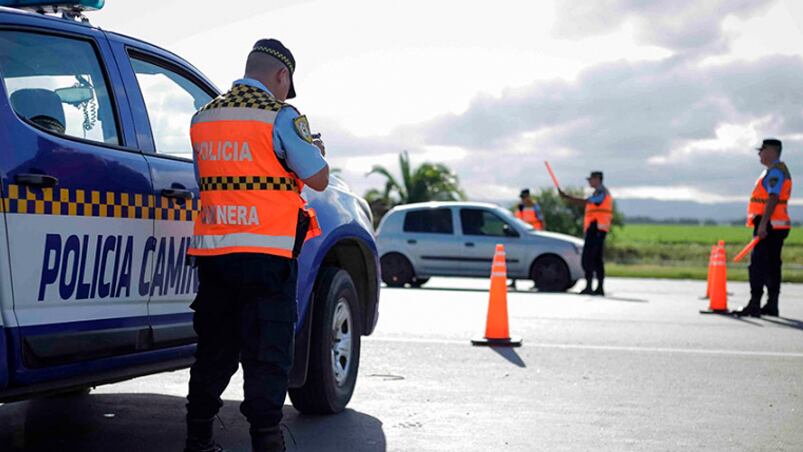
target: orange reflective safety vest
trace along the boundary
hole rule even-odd
[[[592,222],[597,222],[597,227],[599,231],[609,232],[613,217],[613,199],[606,189],[606,194],[602,203],[598,206],[594,203],[587,200],[585,206],[584,227],[584,231],[587,231]]]
[[[537,230],[541,231],[544,230],[544,226],[540,219],[538,218],[535,206],[527,206],[523,204],[519,204],[518,209],[515,213],[516,217],[533,226]]]
[[[770,169],[778,169],[782,171],[784,175],[784,180],[778,202],[771,216],[770,221],[773,229],[791,229],[791,220],[788,211],[788,201],[791,195],[792,183],[790,173],[784,162],[777,162],[772,166],[761,174],[757,181],[748,205],[747,219],[746,226],[753,227],[755,218],[763,215],[769,198],[769,193],[765,188],[763,183],[768,174]]]
[[[231,90],[210,102],[193,116],[190,134],[196,163],[200,179],[201,211],[195,221],[193,238],[188,253],[195,256],[205,256],[244,252],[270,254],[290,258],[297,256],[305,240],[320,233],[314,214],[307,209],[300,193],[304,185],[276,155],[273,140],[274,120],[281,109],[289,106],[259,88],[236,84]]]

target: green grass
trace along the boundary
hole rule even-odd
[[[633,224],[617,229],[606,246],[606,272],[612,276],[681,279],[696,279],[705,280],[707,276],[707,267],[711,246],[719,240],[726,241],[726,253],[729,260],[728,279],[732,281],[747,281],[746,265],[749,261],[749,256],[737,265],[729,261],[752,239],[752,230],[746,227],[734,226],[649,225],[645,224]],[[784,274],[783,278],[785,282],[803,282],[803,230],[793,228],[783,248]]]
[[[708,245],[715,244],[719,240],[724,240],[727,245],[744,245],[752,239],[752,228],[737,226],[707,226],[673,225],[627,224],[623,227],[619,228],[615,231],[615,242],[658,243],[664,244],[675,243],[695,243]],[[785,246],[803,246],[803,230],[799,228],[793,228],[785,242]]]

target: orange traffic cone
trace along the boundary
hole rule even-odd
[[[490,296],[487,315],[485,337],[472,339],[472,345],[491,346],[503,346],[516,347],[521,345],[521,339],[512,339],[509,334],[507,303],[507,282],[505,253],[503,244],[497,244],[491,271],[491,279]]]
[[[711,250],[709,257],[708,269],[707,276],[707,285],[705,297],[701,297],[701,299],[710,299],[711,293],[711,285],[713,274],[713,270],[714,268],[713,263],[717,248],[717,245],[712,245]]]
[[[709,310],[701,310],[700,313],[707,314],[711,313],[722,314],[730,313],[727,307],[727,262],[724,241],[720,241],[712,263],[712,271]]]

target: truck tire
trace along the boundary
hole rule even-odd
[[[289,396],[294,407],[303,414],[334,414],[342,411],[351,399],[356,383],[360,358],[361,332],[359,299],[356,288],[348,272],[334,267],[326,267],[321,269],[315,289],[311,337],[307,378],[303,386],[289,389]]]
[[[562,258],[554,255],[544,255],[535,260],[531,269],[531,278],[539,291],[546,292],[557,292],[566,291],[571,280],[568,267]]]

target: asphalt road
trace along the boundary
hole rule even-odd
[[[288,439],[291,451],[359,451],[710,450],[803,451],[803,285],[784,285],[780,318],[746,319],[700,315],[704,283],[678,281],[610,279],[607,298],[522,291],[509,294],[511,334],[523,337],[523,347],[512,350],[471,347],[469,340],[484,331],[488,281],[466,279],[433,279],[422,289],[383,289],[378,330],[372,337],[364,339],[360,377],[349,411],[330,417],[302,417],[287,403],[284,419],[297,444]],[[183,440],[183,406],[188,372],[179,371],[97,388],[88,396],[51,398],[0,406],[0,451],[179,451]],[[217,437],[231,451],[248,451],[247,425],[237,412],[242,395],[241,376],[237,373],[225,395]],[[732,307],[747,298],[747,284],[730,284]]]

